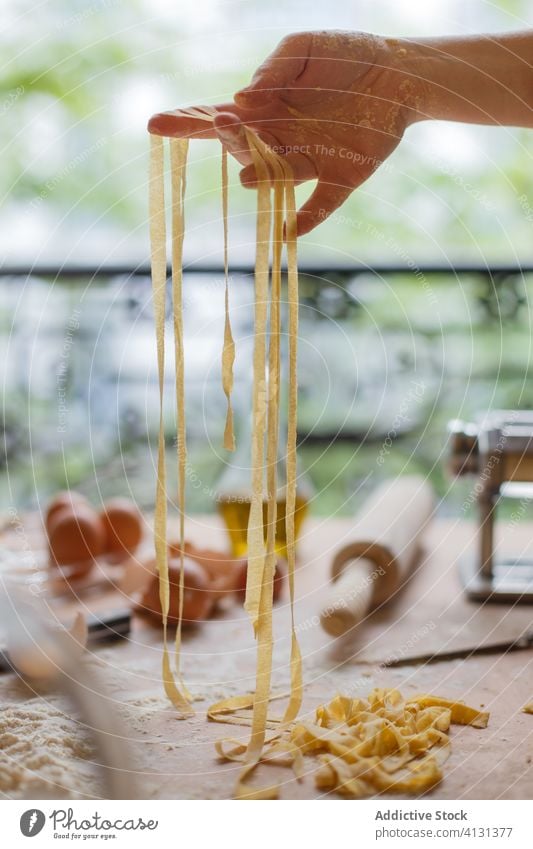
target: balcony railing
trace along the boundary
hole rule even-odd
[[[301,313],[299,424],[300,462],[321,494],[320,510],[342,509],[370,468],[377,476],[412,469],[430,474],[438,487],[444,486],[441,463],[447,419],[492,407],[533,407],[533,383],[528,373],[532,357],[530,300],[533,295],[533,264],[478,265],[470,263],[420,265],[301,266],[300,272]],[[0,451],[0,465],[25,504],[35,498],[36,475],[46,490],[69,483],[85,488],[117,489],[117,479],[136,480],[139,500],[148,504],[153,496],[153,443],[156,433],[158,401],[149,271],[148,265],[51,265],[38,263],[30,267],[0,267],[0,343],[4,349],[3,400],[4,443]],[[224,462],[219,433],[225,407],[219,372],[224,277],[221,268],[193,262],[186,266],[184,286],[190,457],[206,490],[211,487]],[[248,402],[250,349],[253,331],[251,265],[231,268],[232,317],[237,341],[236,408],[246,411]],[[175,426],[169,370],[168,447],[172,454]],[[192,505],[204,510],[200,492],[191,492]]]

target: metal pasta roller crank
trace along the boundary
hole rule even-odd
[[[533,411],[498,410],[482,416],[476,424],[455,420],[449,424],[451,450],[450,467],[456,476],[476,475],[478,480],[474,488],[479,510],[479,549],[476,557],[464,560],[461,564],[461,574],[468,597],[477,601],[533,603],[533,559],[496,557],[494,550],[494,529],[497,505],[502,497],[519,499],[524,503],[533,499]]]

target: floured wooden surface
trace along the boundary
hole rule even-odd
[[[452,754],[446,765],[444,781],[429,795],[438,798],[531,798],[533,794],[533,717],[520,712],[523,705],[533,700],[533,651],[386,670],[379,663],[388,658],[518,636],[533,620],[533,608],[470,604],[462,595],[455,560],[471,543],[475,526],[453,521],[435,522],[428,535],[426,560],[393,604],[369,617],[356,642],[336,644],[321,630],[318,619],[332,551],[349,539],[349,520],[311,520],[304,526],[298,566],[296,621],[303,654],[306,689],[304,714],[340,692],[352,696],[367,694],[374,686],[398,688],[407,695],[426,691],[491,711],[488,729],[452,728]],[[95,651],[87,660],[112,692],[112,705],[120,717],[144,798],[230,798],[239,766],[217,761],[213,741],[228,736],[246,739],[249,729],[206,722],[205,711],[213,701],[252,690],[255,670],[255,646],[245,612],[237,604],[196,630],[184,633],[182,653],[184,675],[195,698],[195,718],[181,722],[161,691],[161,632],[137,619],[130,641]],[[16,785],[0,784],[0,792],[6,797],[61,795],[56,775],[47,789],[44,765],[30,759],[41,744],[31,729],[23,733],[22,710],[49,714],[49,729],[59,741],[54,752],[64,759],[65,798],[105,795],[105,787],[91,763],[98,760],[86,729],[70,717],[71,707],[54,693],[35,694],[11,675],[0,677],[0,708],[11,721],[0,732],[0,777],[17,760],[27,765]],[[281,636],[275,646],[273,692],[289,692],[287,593],[273,614],[275,634]],[[263,766],[256,777],[281,779],[281,797],[306,799],[318,796],[311,774],[298,784],[289,770]],[[188,518],[187,538],[201,545],[225,545],[224,532],[216,516]],[[522,551],[533,535],[532,527],[511,529],[506,550]],[[14,757],[10,735],[19,735],[29,742],[30,764]],[[118,607],[121,600],[115,596],[102,599],[86,598],[86,605]],[[44,722],[36,723],[41,735],[48,733]]]
[[[68,712],[68,708],[55,696],[44,699],[39,697],[10,703],[3,702],[0,712],[0,792],[5,796],[18,798],[22,795],[38,798],[55,797],[62,798],[66,797],[73,798],[98,793],[99,783],[98,772],[92,762],[94,751],[90,735],[87,730],[82,728]]]

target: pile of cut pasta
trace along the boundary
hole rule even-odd
[[[405,700],[397,690],[375,689],[366,699],[337,696],[328,704],[317,709],[314,722],[301,722],[293,724],[289,738],[301,754],[319,755],[321,765],[315,776],[317,787],[359,799],[380,792],[419,794],[430,789],[441,780],[443,763],[449,753],[449,729],[452,724],[469,725],[479,728],[487,727],[489,714],[478,711],[462,703],[424,695]]]
[[[428,696],[405,701],[396,690],[376,690],[365,700],[339,697],[317,710],[314,722],[298,720],[303,692],[301,656],[295,631],[294,604],[296,473],[298,286],[294,181],[288,164],[265,145],[251,129],[244,129],[257,176],[255,295],[252,412],[251,503],[247,537],[248,564],[245,606],[257,640],[256,692],[223,700],[208,710],[209,720],[252,727],[248,744],[232,740],[218,741],[219,756],[242,763],[235,794],[237,798],[276,798],[277,786],[250,786],[250,776],[261,762],[288,763],[300,779],[305,774],[304,757],[319,756],[321,764],[316,776],[317,786],[357,798],[381,791],[420,793],[441,779],[441,765],[449,740],[447,733],[451,723],[486,726],[488,716],[464,705]],[[167,636],[169,597],[166,467],[163,412],[166,282],[167,276],[164,139],[151,136],[150,225],[153,293],[160,395],[159,443],[154,530],[163,624],[163,658],[162,675],[165,691],[183,719],[192,714],[191,698],[180,674],[181,617],[183,606],[186,440],[182,295],[182,264],[184,233],[184,209],[188,139],[170,139],[173,328],[176,383],[178,505],[180,516],[181,578],[174,672],[171,665]],[[273,583],[276,558],[275,545],[278,442],[279,438],[282,253],[287,256],[288,352],[287,426],[286,539],[291,616],[290,693],[283,714],[274,718],[269,714],[273,647],[272,616]],[[227,153],[221,152],[222,208],[224,227],[225,321],[221,361],[222,385],[228,403],[223,445],[231,451],[235,446],[231,397],[235,351],[229,315],[228,270],[228,180]],[[187,109],[191,117],[212,122],[214,109]],[[266,540],[263,519],[263,502],[267,503]]]

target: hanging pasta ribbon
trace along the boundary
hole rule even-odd
[[[231,328],[229,305],[229,278],[228,255],[228,157],[227,150],[223,147],[222,152],[222,197],[223,219],[224,261],[224,279],[225,283],[224,304],[225,313],[224,330],[224,338],[222,356],[222,380],[223,388],[227,401],[227,409],[224,433],[224,448],[231,451],[235,451],[234,420],[231,399],[231,394],[233,387],[233,368],[235,357],[235,346]]]
[[[268,401],[266,378],[266,347],[269,270],[269,250],[271,219],[271,203],[268,171],[255,146],[252,133],[246,129],[247,138],[258,179],[256,236],[255,292],[255,332],[253,357],[252,440],[252,465],[251,499],[248,529],[248,562],[245,607],[250,617],[257,641],[256,687],[254,697],[251,735],[246,758],[249,765],[255,765],[260,757],[265,737],[272,664],[272,575],[264,568],[270,566],[265,557],[263,514],[264,488],[264,448]]]
[[[177,438],[178,496],[180,552],[179,603],[179,611],[175,642],[175,664],[181,687],[189,701],[190,695],[182,681],[180,657],[182,623],[184,599],[184,568],[186,463],[187,459],[186,434],[183,315],[182,280],[183,245],[185,224],[184,211],[184,201],[186,186],[186,169],[189,143],[187,139],[170,139],[172,205],[172,291],[175,357],[175,370]]]
[[[233,740],[233,747],[227,750],[223,740],[216,749],[222,757],[245,762],[236,789],[236,798],[257,799],[275,798],[279,790],[276,786],[257,788],[247,785],[247,779],[262,760],[278,759],[284,751],[289,757],[298,775],[301,768],[301,757],[291,742],[281,739],[284,731],[297,714],[301,703],[302,685],[301,658],[294,626],[294,521],[296,478],[295,450],[296,434],[296,366],[297,290],[295,206],[292,177],[288,168],[253,132],[245,130],[258,182],[256,279],[256,346],[263,326],[257,324],[259,298],[263,292],[264,277],[268,277],[270,222],[270,179],[274,184],[272,274],[270,316],[269,373],[267,396],[267,540],[265,557],[262,513],[264,476],[252,462],[252,508],[254,495],[261,507],[261,535],[256,535],[256,525],[250,510],[249,535],[249,560],[246,604],[257,639],[256,689],[253,700],[251,724],[252,732],[247,748]],[[288,259],[290,280],[289,311],[290,358],[289,369],[289,419],[286,510],[288,552],[291,594],[291,688],[290,699],[280,729],[267,740],[266,730],[276,726],[273,718],[268,716],[273,650],[272,617],[272,583],[276,560],[275,537],[277,502],[277,467],[279,420],[281,254],[285,206],[288,211],[287,236],[293,243]],[[258,450],[264,446],[264,431],[260,399],[261,387],[264,380],[264,364],[263,359],[254,372],[253,406],[254,422],[254,437],[261,442]],[[263,322],[263,314],[259,309],[259,321]],[[260,357],[264,357],[264,347],[260,347]]]
[[[279,359],[281,276],[281,250],[283,238],[283,224],[285,219],[287,249],[288,283],[288,340],[289,350],[288,413],[286,471],[286,510],[285,514],[291,621],[291,683],[290,698],[283,719],[285,726],[296,717],[301,705],[303,684],[301,655],[295,629],[294,608],[295,539],[294,520],[296,505],[297,374],[298,310],[298,277],[296,247],[296,213],[293,176],[290,167],[283,159],[275,154],[254,134],[249,132],[248,144],[253,144],[256,152],[265,162],[273,179],[274,187],[274,215],[270,333],[269,384],[269,419],[277,437],[269,432],[267,455],[267,489],[268,499],[267,528],[272,530],[271,551],[266,554],[272,558],[272,571],[275,567],[276,488],[276,470],[278,451],[277,435],[279,427]]]
[[[253,377],[252,492],[248,530],[248,566],[245,604],[257,641],[256,685],[254,694],[230,698],[214,705],[208,711],[209,719],[252,726],[248,745],[221,740],[216,749],[220,755],[244,762],[236,793],[239,798],[275,798],[277,787],[250,788],[245,781],[263,758],[279,757],[285,753],[298,766],[300,757],[291,742],[282,738],[290,722],[298,715],[302,693],[301,658],[294,625],[294,515],[296,503],[296,360],[298,321],[298,287],[296,257],[296,220],[293,179],[289,166],[266,146],[250,129],[244,128],[258,180],[257,198]],[[289,403],[287,446],[286,528],[291,614],[291,686],[289,702],[282,718],[269,716],[273,646],[272,617],[273,580],[276,563],[277,477],[280,390],[281,266],[284,220],[287,236],[289,323]],[[186,460],[181,258],[183,252],[185,171],[188,144],[186,140],[171,139],[172,190],[172,279],[175,341],[178,432],[178,482],[181,552],[184,546],[185,488],[185,464]],[[175,686],[168,660],[166,626],[169,603],[169,588],[166,543],[166,490],[161,411],[158,486],[156,496],[156,556],[161,577],[160,590],[164,624],[164,680],[166,693],[181,710],[191,711],[185,686]],[[164,364],[164,287],[166,268],[162,141],[155,136],[152,159],[160,171],[160,192],[151,194],[154,291],[161,398]],[[233,441],[233,420],[230,400],[233,377],[234,346],[229,319],[227,221],[228,213],[227,153],[222,152],[222,201],[224,224],[225,321],[222,363],[223,386],[228,402],[224,443],[228,449]],[[179,622],[176,640],[176,658],[178,671],[183,597],[183,557],[181,553]],[[203,108],[186,110],[193,117],[210,122],[213,112]],[[267,525],[265,546],[263,505],[265,500]],[[272,240],[272,269],[270,293],[270,244]],[[156,285],[163,274],[162,296]],[[274,205],[271,199],[271,179],[274,186]],[[267,332],[269,336],[267,379]],[[267,729],[276,732],[267,739]],[[265,479],[265,435],[267,439]]]
[[[301,700],[301,665],[294,627],[291,654],[291,693],[288,707],[282,719],[269,715],[268,710],[273,698],[271,694],[271,679],[273,644],[272,623],[273,577],[276,563],[277,481],[280,388],[281,264],[285,210],[285,189],[292,181],[289,171],[283,168],[280,161],[254,133],[246,129],[248,143],[258,178],[256,271],[253,404],[252,502],[248,530],[248,570],[245,606],[252,622],[257,641],[256,687],[253,696],[238,696],[218,703],[209,709],[208,717],[215,721],[251,726],[251,736],[248,745],[230,739],[220,740],[215,747],[221,757],[243,763],[236,790],[236,798],[257,799],[276,798],[278,790],[277,786],[251,787],[246,781],[262,760],[279,759],[284,754],[293,764],[294,770],[299,771],[301,759],[293,744],[282,737],[289,719],[298,708]],[[271,230],[272,234],[272,272],[269,313],[267,307]],[[269,316],[268,382],[266,376],[266,355],[264,338]],[[289,466],[288,492],[295,486],[295,464]],[[263,505],[266,500],[266,546],[265,550]],[[290,236],[296,238],[293,219],[287,228]],[[267,438],[266,481],[264,447],[265,429]],[[274,183],[274,204],[272,209],[270,182]],[[294,274],[290,280],[294,294]],[[294,500],[288,497],[288,510]],[[267,730],[275,731],[267,739]],[[293,250],[290,261],[296,258]]]
[[[297,395],[298,391],[297,360],[299,308],[299,297],[297,255],[297,230],[294,182],[291,167],[280,158],[280,164],[284,173],[286,224],[288,313],[288,358],[289,362],[286,467],[286,511],[285,518],[291,624],[291,656],[290,660],[291,682],[290,699],[284,717],[284,723],[288,724],[294,720],[298,714],[301,706],[303,694],[303,682],[302,659],[296,632],[294,614],[295,590],[295,520],[297,477],[296,456],[297,432]]]
[[[159,587],[163,624],[163,646],[162,675],[165,692],[182,716],[191,715],[191,710],[187,696],[176,684],[170,664],[167,631],[169,604],[169,588],[167,528],[166,462],[165,455],[164,410],[165,332],[166,268],[166,236],[164,174],[164,156],[163,139],[152,135],[151,143],[149,193],[149,207],[153,297],[156,337],[160,402],[159,410],[158,459],[154,527],[156,562],[159,575]]]

